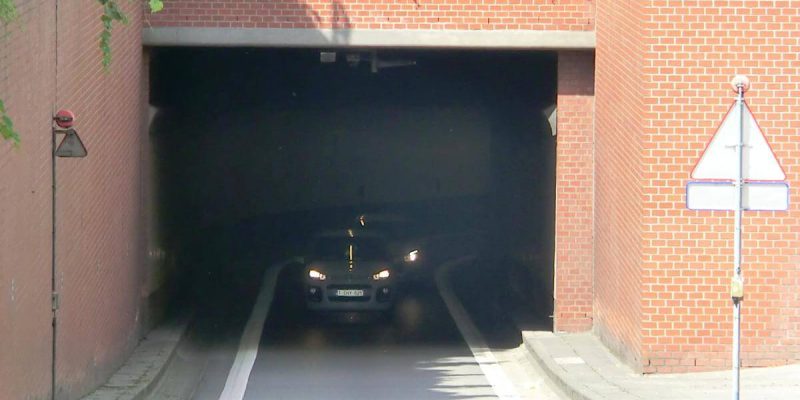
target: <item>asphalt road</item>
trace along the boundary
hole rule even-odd
[[[433,284],[409,286],[401,296],[392,317],[351,314],[344,314],[333,317],[316,315],[306,311],[289,269],[280,279],[259,347],[258,353],[245,396],[246,400],[275,399],[445,399],[494,398],[493,390],[450,317]]]
[[[411,284],[401,292],[396,308],[389,318],[373,315],[343,314],[334,316],[316,315],[305,310],[295,270],[289,267],[280,274],[244,396],[248,400],[275,399],[464,399],[496,398],[492,387],[464,341],[440,296],[432,279]],[[223,306],[194,326],[188,340],[181,344],[175,361],[165,376],[164,382],[151,398],[176,399],[190,398],[197,400],[219,399],[238,350],[239,339],[246,319],[242,311],[247,308],[240,304],[236,307]],[[252,308],[252,296],[243,295],[242,300],[248,299]]]
[[[458,327],[451,314],[453,292],[449,292],[447,305],[443,300],[434,278],[435,266],[479,248],[480,244],[470,235],[434,240],[429,245],[429,262],[417,277],[399,289],[395,310],[387,317],[343,313],[334,317],[315,314],[305,309],[300,264],[290,264],[282,268],[267,266],[288,255],[280,239],[292,236],[289,229],[306,230],[295,217],[288,223],[257,221],[216,230],[212,234],[200,234],[186,257],[192,273],[180,282],[186,309],[193,309],[195,317],[158,386],[149,398],[153,400],[371,399],[493,399],[508,387],[502,381],[513,383],[521,398],[554,399],[538,372],[518,367],[525,354],[516,348],[518,342],[493,333],[506,332],[499,326],[509,321],[493,318],[476,318],[476,330],[491,334],[486,337],[498,363],[491,367],[479,364],[473,355],[475,340],[471,338],[472,351],[462,335],[465,317],[460,317]],[[494,310],[489,304],[492,294],[462,283],[458,287],[466,287],[472,308]],[[248,324],[262,329],[254,332],[246,327],[257,309],[263,309],[264,319]],[[271,303],[258,308],[259,293],[265,293]],[[498,384],[497,365],[507,376]],[[474,274],[453,274],[459,282]],[[274,289],[261,290],[267,281],[275,282]],[[231,382],[237,382],[234,397],[223,396],[231,393]],[[503,283],[486,280],[486,284],[497,286]],[[241,358],[250,360],[242,365]]]

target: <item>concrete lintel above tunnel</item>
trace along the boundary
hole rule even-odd
[[[158,27],[143,29],[143,45],[151,46],[255,47],[334,47],[446,48],[483,49],[595,49],[595,31],[517,31],[409,30],[326,29],[227,28]]]

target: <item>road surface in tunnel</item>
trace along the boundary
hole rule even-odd
[[[303,300],[293,282],[293,270],[286,270],[279,281],[244,398],[248,400],[267,399],[443,399],[496,398],[493,390],[449,315],[433,284],[408,286],[399,298],[395,312],[388,316],[342,314],[334,316],[316,315],[306,312]]]
[[[524,355],[520,351],[492,349],[498,367],[506,372],[516,388],[504,387],[522,396],[497,396],[497,379],[487,380],[485,354],[475,355],[463,338],[431,277],[404,288],[394,313],[389,318],[372,315],[345,314],[324,318],[306,311],[293,276],[298,268],[291,265],[284,269],[276,285],[273,300],[261,334],[254,342],[259,344],[244,349],[253,353],[254,363],[247,371],[240,395],[232,397],[223,395],[235,370],[247,317],[253,305],[252,289],[245,289],[218,302],[207,301],[213,310],[198,310],[199,315],[182,342],[160,384],[149,398],[174,400],[247,399],[476,399],[511,398],[552,399],[561,398],[542,384],[542,373],[525,367]],[[475,357],[483,359],[480,366]]]
[[[298,288],[295,264],[285,267],[276,284],[275,293],[263,330],[255,362],[249,376],[243,398],[249,400],[270,399],[497,399],[492,386],[483,373],[448,312],[431,277],[403,288],[394,313],[385,316],[368,314],[341,314],[326,317],[307,312]],[[169,370],[151,399],[222,399],[227,377],[233,367],[244,322],[242,315],[243,307],[229,307],[221,303],[219,308],[231,310],[229,315],[220,310],[195,325],[180,348]]]
[[[195,232],[195,243],[190,245],[186,262],[191,268],[190,281],[182,282],[180,286],[191,286],[187,308],[194,310],[195,317],[162,379],[149,398],[174,400],[261,399],[425,399],[557,398],[545,396],[541,376],[513,365],[524,358],[523,353],[492,348],[494,371],[506,376],[505,383],[522,396],[506,396],[482,353],[475,353],[475,341],[464,331],[464,320],[471,317],[453,312],[454,292],[441,290],[436,273],[449,260],[480,252],[486,239],[473,218],[458,218],[438,210],[438,218],[420,218],[435,227],[448,227],[442,232],[429,229],[426,253],[429,261],[415,278],[401,285],[394,313],[382,318],[374,315],[348,314],[326,317],[307,311],[305,307],[301,264],[277,261],[298,254],[304,235],[339,219],[340,213],[331,212],[303,217],[294,214],[256,219]],[[269,299],[254,335],[248,327],[262,291]],[[245,369],[238,362],[244,353],[251,360]],[[490,298],[489,294],[471,286],[475,296]],[[227,396],[232,381],[235,385],[237,396]],[[494,331],[492,323],[479,329]],[[351,209],[341,215],[352,215]]]
[[[213,235],[198,235],[208,241],[194,246],[196,265],[211,264],[204,269],[197,266],[195,279],[204,280],[195,291],[196,316],[158,388],[151,394],[150,399],[221,399],[240,347],[242,336],[259,292],[260,277],[282,267],[276,282],[254,363],[240,399],[452,399],[497,398],[493,389],[461,335],[440,295],[434,280],[434,265],[412,282],[401,286],[394,312],[385,316],[366,314],[317,315],[305,309],[300,264],[277,265],[275,251],[265,245],[274,239],[261,234],[259,230],[273,224],[261,221],[256,228],[230,227]],[[463,251],[462,246],[451,246],[458,251]]]

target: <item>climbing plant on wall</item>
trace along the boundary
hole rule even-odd
[[[119,7],[117,0],[97,0],[99,4],[103,7],[103,13],[101,16],[102,30],[100,34],[100,38],[99,46],[102,52],[102,66],[107,70],[111,63],[111,33],[114,22],[120,22],[126,24],[128,20],[126,16]],[[20,137],[18,132],[14,129],[13,122],[10,117],[6,112],[5,105],[1,97],[0,100],[0,136],[5,141],[11,141],[14,146],[18,148],[20,141]],[[18,17],[17,10],[14,0],[0,0],[0,23],[4,24],[9,24]],[[163,0],[148,0],[150,11],[154,13],[163,10]]]
[[[100,35],[100,48],[103,54],[102,63],[106,70],[111,64],[111,47],[110,45],[111,33],[114,21],[126,24],[128,21],[126,15],[122,12],[118,5],[118,1],[114,0],[97,0],[103,7],[104,14],[100,17],[103,26],[103,30]],[[148,0],[149,9],[154,13],[163,10],[163,0]]]
[[[12,142],[16,148],[19,144],[20,140],[19,135],[15,130],[11,118],[7,115],[4,102],[0,98],[0,136],[3,140]],[[0,0],[0,23],[7,24],[17,18],[17,11],[13,0]]]

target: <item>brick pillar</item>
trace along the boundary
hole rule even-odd
[[[594,52],[563,51],[558,57],[556,180],[556,226],[555,257],[554,326],[555,331],[584,331],[592,328],[593,274],[593,186],[594,56]]]

